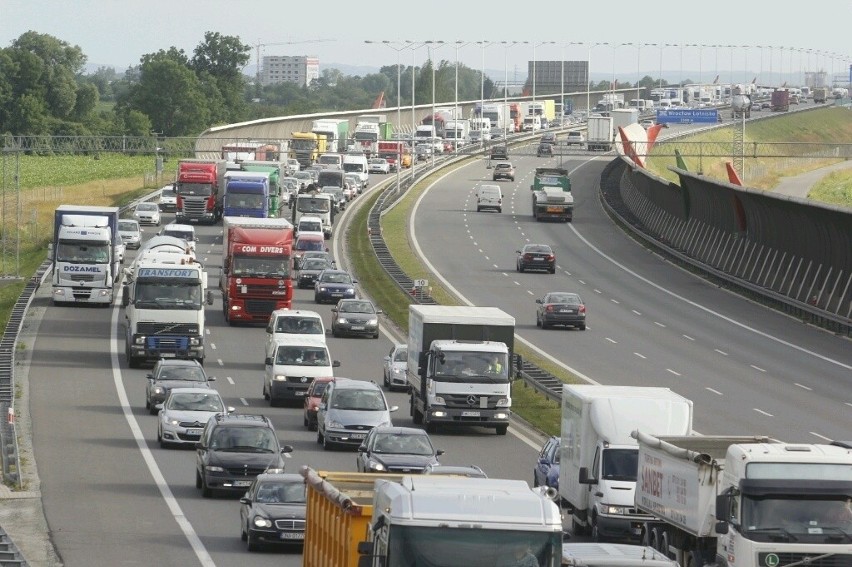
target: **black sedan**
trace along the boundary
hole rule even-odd
[[[555,254],[553,250],[549,245],[541,244],[527,244],[521,250],[517,250],[516,268],[518,272],[524,272],[527,270],[541,270],[555,274]]]
[[[311,258],[307,259],[303,259],[299,266],[298,270],[297,284],[298,288],[313,288],[319,274],[323,271],[333,267],[327,260],[320,258]]]
[[[377,309],[371,301],[359,299],[342,299],[332,310],[331,332],[334,337],[345,336],[368,336],[375,339],[379,339],[379,326],[378,315],[383,312]]]
[[[276,544],[303,545],[305,535],[306,501],[306,488],[304,479],[298,474],[288,474],[259,474],[246,494],[240,499],[241,539],[247,542],[248,551],[257,551],[262,544]]]
[[[558,325],[577,328],[581,330],[586,330],[586,307],[579,295],[575,293],[559,292],[549,292],[542,298],[535,300],[538,306],[536,319],[537,327],[546,328]]]
[[[359,472],[385,472],[409,474],[421,474],[427,466],[438,464],[437,456],[443,455],[443,450],[435,449],[428,435],[423,429],[415,428],[384,426],[379,426],[371,430],[358,449],[357,468]]]
[[[314,286],[315,293],[314,296],[315,303],[335,302],[341,299],[353,299],[357,297],[355,286],[356,282],[348,272],[340,270],[333,270],[329,269],[321,272],[318,276]]]
[[[200,363],[194,360],[162,359],[155,364],[152,372],[146,376],[147,380],[146,389],[146,400],[145,407],[151,414],[155,415],[160,411],[155,407],[164,402],[170,390],[174,388],[213,388],[210,382],[215,381],[216,377],[208,377]]]

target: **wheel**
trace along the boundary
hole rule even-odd
[[[320,433],[317,427],[317,436],[316,440],[317,444],[323,444],[324,442],[324,437],[321,432]]]
[[[146,394],[145,410],[149,410],[151,409],[151,405],[149,399]]]
[[[437,425],[434,423],[430,421],[426,421],[425,425],[425,429],[427,433],[436,433],[437,429]]]
[[[270,396],[267,391],[265,381],[264,384],[262,395],[265,400],[270,400]]]
[[[196,473],[196,480],[195,484],[197,489],[203,488],[202,487],[202,480],[199,472],[197,470]]]
[[[547,323],[542,319],[541,323],[541,327],[542,329],[546,329],[550,328],[551,324]]]
[[[539,483],[536,475],[534,473],[533,486],[534,488],[539,486]]]
[[[148,404],[150,405],[149,409],[149,413],[152,415],[157,415],[159,412],[160,411],[156,409],[155,404]]]
[[[583,324],[579,325],[579,330],[584,331],[586,330],[586,326],[584,322]]]
[[[501,436],[505,436],[507,433],[508,429],[508,425],[498,425],[496,428],[496,434]]]
[[[536,321],[536,326],[540,328],[542,326],[540,318],[539,318],[537,314]]]
[[[314,300],[316,304],[321,304],[322,302],[319,297],[315,294]]]
[[[375,332],[377,333],[371,338],[375,339],[379,339],[380,334],[379,332]]]
[[[312,423],[309,419],[308,428],[308,430],[311,431],[316,431],[318,427],[317,423],[313,422]]]
[[[502,213],[502,208],[498,208],[497,211],[498,213]]]
[[[551,274],[555,274],[556,272],[556,271],[555,267],[551,268],[550,267],[549,273]]]
[[[305,427],[309,427],[309,421],[307,417],[307,415],[303,414],[303,424]]]
[[[412,401],[412,417],[413,423],[419,425],[423,423],[423,414],[415,407]]]
[[[255,537],[252,537],[251,533],[249,532],[246,539],[247,545],[247,550],[250,552],[257,552],[260,548],[260,544],[257,542]]]
[[[390,390],[390,381],[389,381],[387,373],[384,373],[383,371],[383,382],[384,386]]]
[[[580,524],[575,517],[572,517],[572,531],[574,535],[578,536],[582,536],[587,534],[587,527]]]
[[[477,212],[481,212],[481,207],[477,207]]]
[[[206,483],[206,478],[205,480],[202,476],[201,483],[202,497],[206,498],[210,498],[212,495],[212,490],[208,487]]]
[[[522,263],[519,267],[519,271],[522,273],[526,272],[525,271],[525,268]]]
[[[241,540],[243,541],[247,541],[247,531],[245,528],[241,528]]]
[[[127,356],[128,362],[129,369],[130,368],[139,368],[141,365],[139,360],[135,357],[129,355]]]
[[[600,532],[597,523],[595,515],[592,515],[591,522],[591,538],[593,542],[600,542],[601,540]]]
[[[339,335],[335,327],[332,326],[332,336],[336,338],[337,337],[339,337]]]
[[[322,444],[324,452],[325,451],[329,451],[333,449],[333,445],[332,444],[327,438],[323,437]]]

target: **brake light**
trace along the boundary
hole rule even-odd
[[[551,254],[549,255],[548,255],[547,259],[550,260],[555,260],[555,255]]]
[[[580,306],[579,304],[578,311],[580,313],[585,313],[586,311],[586,309],[585,305],[581,304]]]

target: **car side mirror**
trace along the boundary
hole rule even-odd
[[[252,503],[251,502],[250,498],[244,496],[239,499],[239,502],[242,504],[249,505]]]
[[[334,360],[332,363],[332,367],[336,368],[341,366],[341,362],[337,360]]]
[[[376,309],[376,314],[383,314],[383,310],[379,309],[377,311]]]
[[[293,452],[293,447],[289,445],[284,445],[281,449],[281,453],[289,453]]]
[[[205,448],[204,444],[202,442],[198,442],[195,444],[195,448],[200,450],[204,450]]]
[[[399,410],[399,407],[397,406],[392,406],[389,408],[389,412],[393,413]]]
[[[444,450],[440,449],[439,448],[436,452],[436,456],[440,456],[444,454],[445,452]]]
[[[159,404],[155,404],[154,408],[156,409],[154,410],[161,411],[163,408],[163,404],[161,403],[157,403]]]
[[[210,381],[215,381],[218,379],[214,376],[208,376],[207,380]]]
[[[227,414],[231,414],[236,412],[236,408],[232,406],[228,406],[227,408],[226,406],[226,412]]]
[[[265,357],[264,364],[267,366],[271,366],[273,363],[273,361],[271,357],[267,357],[266,359]]]
[[[151,373],[147,374],[146,375],[146,379],[152,380],[154,379],[154,375]]]

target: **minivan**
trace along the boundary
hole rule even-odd
[[[342,165],[344,172],[357,174],[364,188],[368,186],[369,179],[368,164],[367,157],[363,154],[347,154],[343,156],[343,165]]]
[[[298,335],[284,335],[276,339],[265,360],[265,373],[263,395],[273,406],[280,401],[296,402],[301,405],[310,384],[317,377],[333,377],[333,368],[340,366],[340,362],[331,358],[326,343],[325,336],[309,337]]]
[[[533,116],[528,116],[524,117],[523,127],[523,131],[537,131],[542,128],[541,117],[537,115]]]
[[[487,209],[497,210],[498,214],[502,212],[502,192],[500,187],[496,185],[481,185],[477,191],[477,212]]]
[[[266,328],[267,338],[265,352],[266,357],[272,356],[278,339],[288,337],[313,338],[325,340],[326,334],[322,318],[316,311],[296,309],[279,309],[272,312]]]

